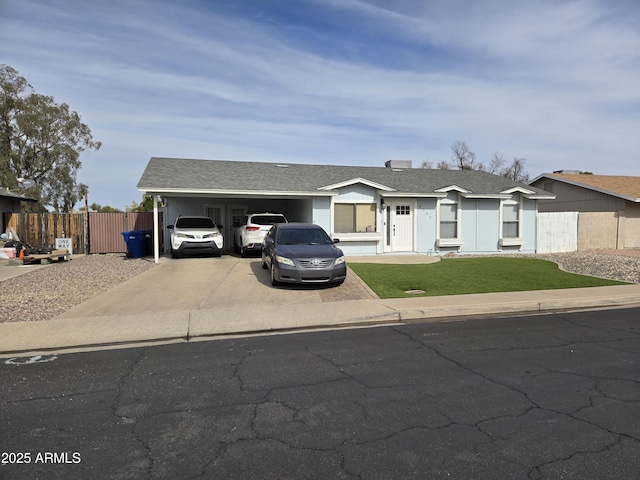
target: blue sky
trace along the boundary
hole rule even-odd
[[[102,2],[79,0],[0,0],[0,62],[13,66],[42,94],[50,95],[79,113],[103,146],[98,152],[84,152],[79,180],[90,185],[89,201],[121,208],[142,197],[135,187],[150,156],[260,161],[382,166],[387,159],[411,159],[415,164],[451,159],[451,144],[464,140],[479,160],[487,163],[497,150],[509,161],[521,156],[531,177],[558,169],[575,169],[613,175],[640,175],[640,11],[638,0],[461,1],[377,0],[113,0]]]

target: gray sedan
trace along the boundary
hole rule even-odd
[[[270,270],[271,283],[275,286],[281,283],[296,283],[300,284],[315,283],[332,283],[341,284],[346,279],[346,262],[343,252],[335,245],[339,240],[332,240],[320,226],[314,224],[292,223],[274,225],[267,234],[264,239],[262,251],[262,268]]]

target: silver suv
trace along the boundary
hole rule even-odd
[[[236,230],[234,238],[234,249],[240,253],[243,257],[249,252],[261,252],[262,248],[262,243],[266,234],[270,229],[272,225],[282,223],[289,223],[283,214],[265,212],[263,213],[250,213],[244,216],[240,224]]]
[[[183,254],[190,253],[209,253],[217,256],[221,256],[223,245],[223,238],[220,232],[221,226],[217,226],[209,216],[179,216],[176,220],[175,224],[167,227],[171,232],[171,254],[172,258],[177,258]]]

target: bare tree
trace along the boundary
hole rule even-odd
[[[429,161],[423,161],[421,167],[421,168],[426,169],[433,169],[433,162]]]
[[[475,153],[471,151],[465,142],[461,141],[456,141],[451,147],[453,154],[452,159],[455,167],[461,170],[484,170],[484,167],[482,163],[476,163]]]
[[[435,168],[437,169],[444,170],[448,170],[452,168],[452,164],[449,162],[445,160],[440,160],[437,164]],[[423,161],[421,167],[421,168],[426,169],[432,169],[434,168],[433,163],[432,161]]]
[[[492,174],[501,175],[504,168],[505,161],[504,158],[500,152],[496,151],[492,156],[489,166],[487,171]]]
[[[495,152],[492,157],[488,170],[489,172],[518,182],[525,183],[529,180],[529,176],[525,169],[526,160],[523,158],[514,157],[514,158],[511,164],[507,165],[504,158],[500,152]]]
[[[487,167],[481,162],[476,162],[475,153],[471,151],[466,143],[462,141],[457,141],[451,147],[453,154],[452,161],[441,160],[437,164],[436,168],[446,170],[450,169],[471,170],[487,171],[489,173],[507,178],[522,183],[528,183],[529,176],[525,169],[526,159],[517,157],[514,158],[511,164],[507,165],[504,157],[498,150],[493,154]],[[423,161],[422,168],[433,169],[433,162],[430,161]]]
[[[510,166],[505,169],[501,175],[512,180],[523,183],[527,183],[529,179],[529,176],[525,169],[526,160],[523,158],[514,157],[514,159]]]

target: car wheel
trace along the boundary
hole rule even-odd
[[[171,256],[174,260],[175,259],[179,258],[179,254],[177,253],[178,252],[172,249],[171,252]]]
[[[243,241],[240,246],[240,256],[244,258],[245,257],[247,252],[246,251],[243,245]]]
[[[266,261],[264,251],[262,254],[262,260],[261,265],[263,270],[264,269],[266,270],[268,267]]]
[[[277,281],[275,277],[275,269],[273,263],[274,262],[271,263],[270,274],[271,284],[272,286],[276,286],[280,285],[280,282]]]

